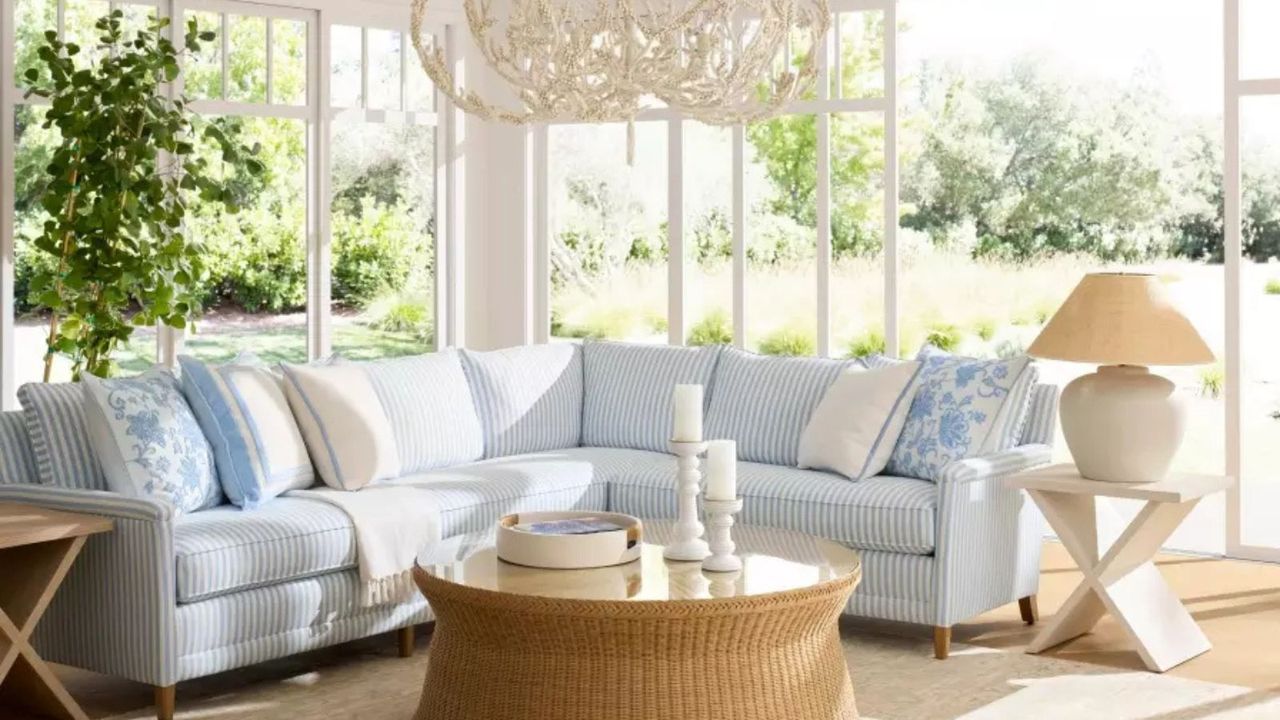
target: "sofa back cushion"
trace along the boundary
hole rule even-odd
[[[589,341],[583,344],[584,390],[582,441],[583,446],[612,447],[667,452],[672,432],[672,395],[676,384],[701,384],[709,388],[721,349],[717,346],[691,348],[671,346]]]
[[[87,425],[91,442],[111,491],[130,497],[152,498],[168,502],[178,513],[189,513],[222,504],[223,495],[216,474],[213,452],[181,390],[178,380],[167,370],[156,368],[136,377],[102,379],[85,373],[81,379]]]
[[[0,413],[0,484],[30,484],[39,482],[39,475],[22,411],[9,411]]]
[[[457,350],[447,349],[435,353],[367,362],[356,364],[365,370],[391,426],[398,451],[401,475],[470,462],[481,458],[485,449],[481,426]]]
[[[829,388],[844,369],[861,366],[856,360],[839,360],[811,357],[780,357],[759,355],[728,347],[724,351],[715,373],[705,431],[707,439],[731,439],[736,441],[739,460],[795,467],[798,463],[800,438],[814,411]]]
[[[517,347],[489,352],[462,351],[463,364],[483,431],[485,457],[489,458],[580,446],[582,433],[583,391],[582,347],[576,344],[563,343]]]
[[[1038,373],[1027,356],[993,360],[958,357],[926,345],[916,358],[923,363],[917,378],[913,402],[905,425],[886,470],[888,474],[936,481],[949,463],[1006,449],[1017,445],[1026,420],[1031,388]]]
[[[28,383],[19,388],[18,397],[23,409],[25,424],[30,437],[40,483],[68,488],[106,490],[107,483],[90,441],[85,418],[83,389],[76,383]]]
[[[306,446],[285,395],[281,377],[251,356],[245,355],[230,363],[218,366],[206,364],[190,356],[179,356],[184,393],[213,449],[220,483],[228,499],[236,506],[252,509],[290,489],[310,487],[315,481],[315,474]]]

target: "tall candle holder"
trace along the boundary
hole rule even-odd
[[[704,528],[698,517],[697,497],[700,491],[701,474],[698,458],[706,449],[707,442],[688,442],[671,440],[668,448],[677,458],[677,491],[678,513],[674,539],[664,548],[664,557],[671,560],[688,561],[701,561],[711,553],[708,544],[702,538]]]
[[[741,570],[743,566],[741,559],[734,553],[736,546],[731,537],[731,529],[734,523],[734,515],[741,510],[743,503],[741,497],[733,500],[704,500],[704,506],[710,527],[710,539],[709,548],[712,554],[703,560],[702,566],[704,570],[715,572],[733,572]]]

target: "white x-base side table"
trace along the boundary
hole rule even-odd
[[[1091,631],[1104,614],[1110,612],[1128,633],[1147,668],[1157,673],[1165,671],[1209,650],[1212,646],[1151,560],[1166,540],[1204,496],[1229,489],[1235,479],[1225,476],[1173,473],[1160,482],[1131,484],[1094,481],[1081,476],[1073,464],[1059,464],[1010,476],[1006,481],[1011,486],[1026,489],[1083,573],[1085,578],[1031,643],[1026,652],[1039,653]],[[1109,502],[1097,503],[1099,497],[1143,500],[1146,504],[1127,525]]]

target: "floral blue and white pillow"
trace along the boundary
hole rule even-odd
[[[212,449],[205,437],[174,376],[169,371],[154,369],[138,377],[115,379],[102,379],[86,374],[81,380],[85,398],[85,413],[91,441],[111,490],[127,496],[155,498],[169,502],[179,512],[192,512],[221,504],[222,494],[216,474]]]
[[[958,357],[926,345],[916,357],[922,364],[908,417],[885,472],[891,475],[937,480],[948,463],[1007,449],[1016,444],[1026,413],[1030,390],[1038,374],[1028,356],[993,360]]]

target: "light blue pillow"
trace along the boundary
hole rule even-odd
[[[207,364],[193,357],[179,356],[183,392],[213,450],[220,485],[230,501],[239,507],[252,509],[290,489],[303,489],[315,484],[315,473],[306,446],[284,393],[281,378],[251,355],[244,354],[231,363],[219,366]]]
[[[28,383],[19,388],[18,397],[23,409],[24,422],[30,438],[40,483],[60,487],[78,489],[107,490],[108,485],[90,440],[86,420],[83,388],[77,383]]]
[[[858,360],[842,360],[814,357],[782,357],[759,355],[728,347],[723,352],[715,372],[705,431],[706,439],[735,439],[739,460],[794,467],[798,465],[800,439],[813,413],[841,372],[848,368],[862,366]]]
[[[672,395],[677,384],[704,384],[704,398],[710,396],[713,372],[721,350],[720,346],[686,347],[595,341],[589,341],[583,344],[584,390],[582,444],[586,446],[623,448],[667,452],[672,430]]]
[[[222,495],[216,475],[213,453],[174,376],[166,370],[154,369],[138,377],[115,379],[101,379],[85,373],[81,380],[86,418],[90,439],[99,459],[110,490],[131,497],[147,497],[168,501],[177,512],[192,512],[221,504]]]
[[[952,462],[997,452],[1015,445],[1026,417],[1030,390],[1038,374],[1028,356],[989,360],[959,357],[926,345],[916,357],[922,362],[908,418],[884,474],[911,477],[937,481],[945,466]]]
[[[583,367],[581,346],[570,342],[516,347],[488,352],[462,351],[463,364],[484,432],[485,457],[490,458],[580,446],[581,439],[583,396]]]

